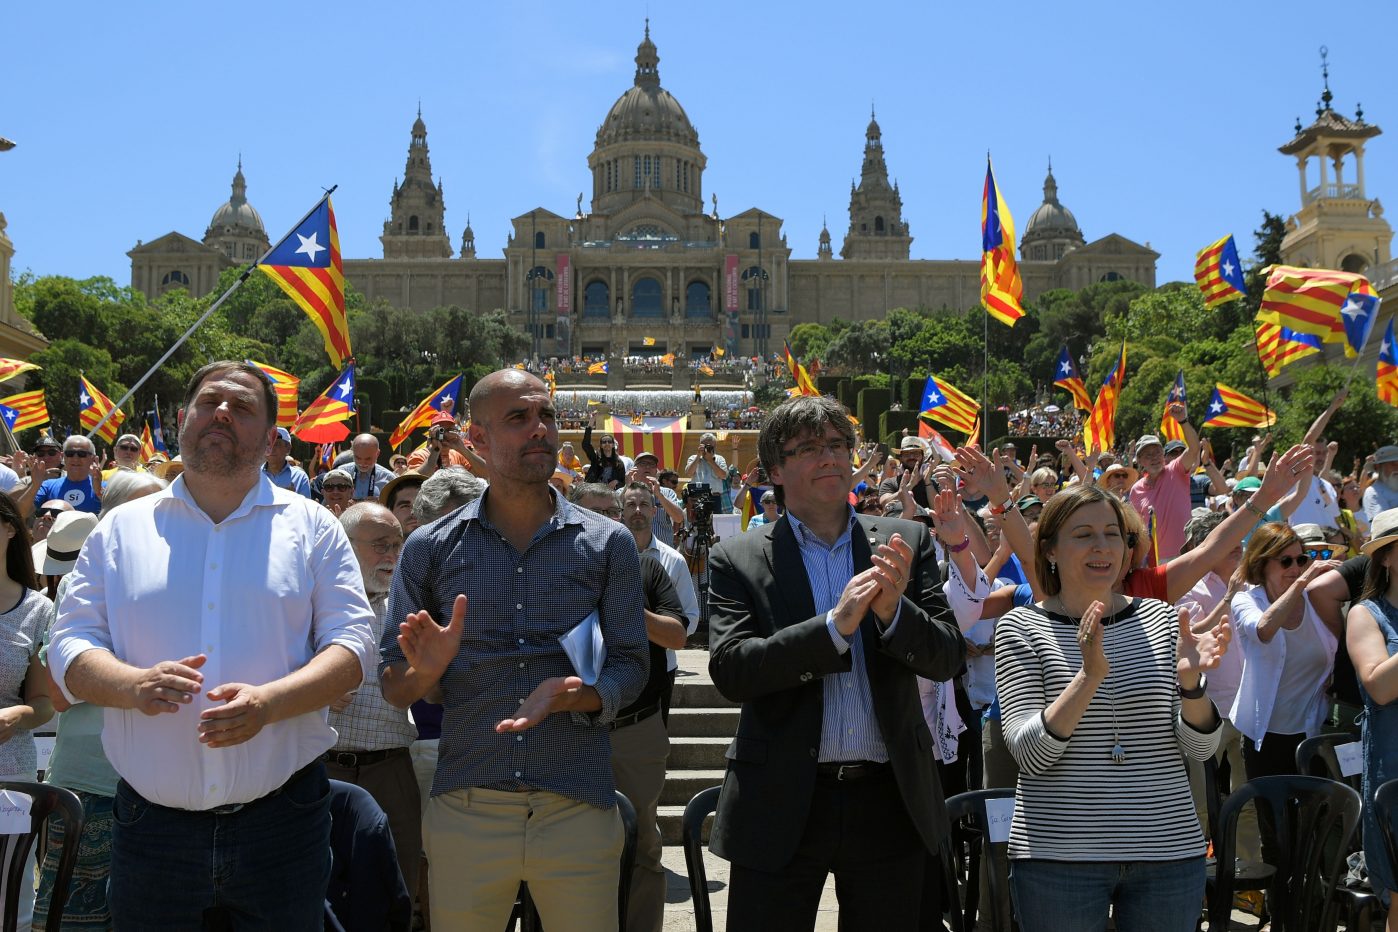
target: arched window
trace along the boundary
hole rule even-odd
[[[546,234],[542,231],[537,231],[534,236],[534,248],[538,249],[542,249],[546,248]]]
[[[749,238],[749,249],[757,249],[761,248],[761,238],[759,232],[751,232]]]
[[[188,288],[190,284],[190,280],[186,273],[178,270],[173,270],[162,277],[162,288],[175,287],[183,287]]]
[[[686,287],[685,309],[686,317],[693,318],[711,318],[711,292],[708,284],[701,281],[693,281]]]
[[[1364,273],[1369,264],[1368,260],[1362,255],[1355,253],[1351,253],[1344,258],[1341,263],[1341,269],[1346,272],[1358,274]]]
[[[598,280],[589,283],[584,290],[584,316],[590,318],[599,318],[604,319],[609,316],[610,301],[609,288],[605,282]]]
[[[1109,282],[1123,280],[1123,276],[1119,273],[1115,271],[1110,271],[1100,277],[1099,282]]]
[[[885,232],[885,226],[884,219],[880,216],[875,216],[874,229],[875,235],[883,235]]]
[[[632,317],[659,317],[663,315],[663,290],[660,282],[654,278],[646,277],[638,280],[633,284],[632,303]]]
[[[414,215],[409,217],[408,224],[408,231],[411,235],[419,232],[419,221],[418,216]]]

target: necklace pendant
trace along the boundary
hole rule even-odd
[[[1111,752],[1111,758],[1114,763],[1124,763],[1126,760],[1126,753],[1122,745],[1118,742],[1114,746]]]

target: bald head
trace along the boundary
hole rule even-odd
[[[391,585],[392,575],[403,538],[401,527],[393,512],[375,503],[364,502],[356,504],[345,510],[340,519],[359,564],[366,591],[372,595],[387,592]]]
[[[547,393],[547,386],[540,378],[524,370],[507,368],[489,374],[477,382],[470,392],[468,400],[472,422],[483,422],[493,414],[493,405],[503,396],[515,398],[532,390],[539,390]]]

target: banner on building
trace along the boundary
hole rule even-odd
[[[571,313],[572,305],[572,279],[570,263],[571,256],[565,253],[556,256],[556,314],[561,317]]]

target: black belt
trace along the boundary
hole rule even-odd
[[[891,770],[891,765],[886,762],[855,761],[851,762],[841,762],[821,763],[817,764],[817,777],[846,782],[857,780],[885,773]]]
[[[296,772],[280,786],[263,796],[246,803],[231,804],[215,807],[205,811],[212,814],[225,815],[232,814],[252,807],[259,803],[276,797],[296,782],[321,768],[321,762],[318,758]]]
[[[331,751],[326,753],[322,759],[326,763],[345,768],[358,768],[380,762],[394,756],[409,754],[407,748],[399,747],[374,751]]]
[[[660,712],[661,708],[660,700],[656,700],[654,703],[642,709],[630,714],[616,718],[608,728],[613,731],[638,723]]]

